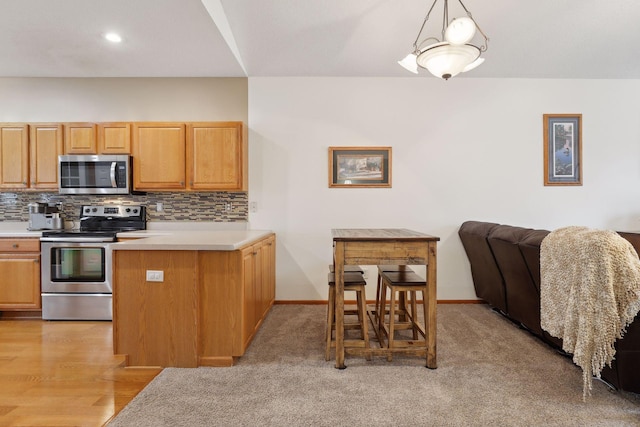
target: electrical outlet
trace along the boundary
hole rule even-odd
[[[250,210],[252,213],[256,213],[257,211],[257,202],[253,201],[255,202],[250,202]]]
[[[164,206],[162,202],[158,202],[156,205],[156,211],[159,212],[163,212],[164,210]]]
[[[160,270],[146,270],[146,280],[150,282],[163,282],[164,280],[164,272]]]

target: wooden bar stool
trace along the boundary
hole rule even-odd
[[[427,307],[425,303],[427,299],[427,282],[413,271],[403,271],[381,272],[380,314],[378,327],[380,331],[381,346],[389,349],[386,360],[391,361],[394,348],[416,348],[416,355],[426,352],[427,346],[426,335]],[[423,323],[419,323],[417,305],[417,292],[422,292]],[[412,330],[411,338],[404,337],[400,338],[396,337],[396,332],[402,330]],[[389,305],[387,309],[387,290],[390,296]],[[387,341],[386,346],[384,342],[385,336]]]
[[[382,285],[381,277],[382,273],[387,272],[414,272],[409,266],[405,265],[378,265],[377,286],[376,290],[375,311],[374,310],[376,324],[380,323],[379,322],[379,314],[381,311],[380,303],[381,299]],[[401,298],[403,299],[405,298],[404,293]]]
[[[345,339],[345,347],[359,347],[369,348],[368,311],[366,304],[366,296],[365,289],[366,281],[361,273],[355,272],[344,272],[344,288],[345,292],[352,291],[356,292],[357,309],[344,310],[345,316],[350,315],[354,315],[358,317],[356,322],[344,322],[344,330],[359,329],[361,338],[357,340],[355,339]],[[329,289],[327,323],[325,335],[326,342],[325,357],[327,361],[330,359],[331,348],[335,346],[335,341],[333,337],[333,332],[335,329],[335,300],[336,296],[335,277],[335,273],[328,273],[328,280]],[[371,356],[367,355],[367,360],[371,360]]]

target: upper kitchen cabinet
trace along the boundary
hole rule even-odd
[[[195,191],[225,191],[229,190],[241,191],[246,190],[247,180],[247,160],[246,139],[243,133],[243,122],[208,122],[206,123],[189,123],[187,135],[187,163],[188,189]]]
[[[29,138],[30,156],[30,186],[33,189],[50,190],[58,190],[58,156],[63,154],[63,125],[59,123],[36,123],[29,125],[30,134]]]
[[[97,125],[93,123],[64,123],[64,150],[65,154],[95,154],[97,151]]]
[[[0,125],[0,188],[27,188],[29,184],[29,174],[28,125],[23,123],[4,123]]]
[[[64,143],[65,149],[65,154],[130,154],[131,150],[131,123],[121,122],[106,123],[64,123],[65,135]]]
[[[180,190],[185,189],[185,131],[186,127],[184,123],[166,123],[142,122],[133,124],[133,137],[132,146],[134,189],[143,191]]]
[[[119,122],[114,122],[112,123],[98,123],[98,152],[101,154],[131,154],[131,123]]]

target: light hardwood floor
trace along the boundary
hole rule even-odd
[[[113,355],[112,322],[17,320],[0,320],[0,426],[102,426],[111,419],[160,372],[161,368],[123,368],[124,359]]]

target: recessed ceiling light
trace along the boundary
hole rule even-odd
[[[105,39],[114,43],[118,43],[122,41],[122,37],[116,33],[111,33],[113,32],[105,34]]]

